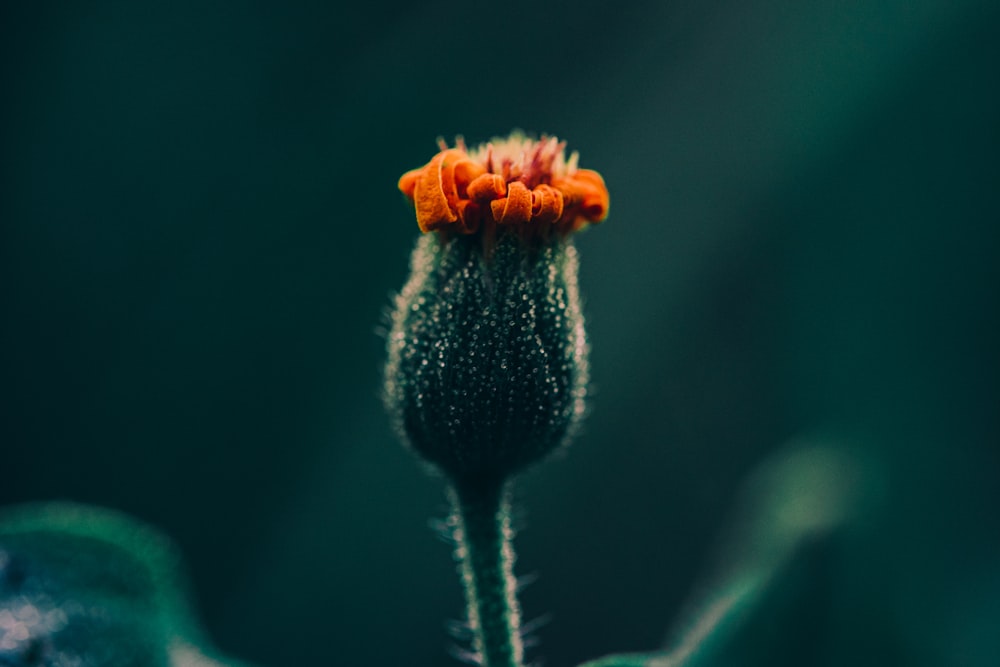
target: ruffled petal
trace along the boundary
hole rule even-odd
[[[413,194],[417,220],[421,231],[426,232],[442,227],[457,220],[457,214],[450,208],[446,192],[446,186],[443,179],[445,174],[443,167],[446,159],[451,151],[441,151],[420,171],[415,183]]]
[[[475,179],[485,174],[486,170],[484,166],[473,161],[464,155],[462,158],[454,162],[453,170],[454,172],[454,179],[458,196],[461,199],[469,199],[468,188]]]
[[[489,173],[484,173],[470,182],[467,188],[467,193],[470,199],[481,202],[485,202],[506,196],[507,190],[507,185],[501,175]]]
[[[508,186],[507,197],[495,200],[491,204],[491,208],[494,218],[498,224],[522,224],[527,222],[531,219],[532,205],[531,191],[520,181],[513,181]]]
[[[398,188],[409,198],[413,201],[416,183],[425,168],[418,168],[407,172],[401,176],[398,182]]]
[[[564,204],[562,193],[549,185],[541,184],[531,191],[532,199],[532,220],[540,224],[552,223],[559,219],[563,214]]]
[[[609,203],[609,194],[603,179],[597,172],[585,169],[580,169],[571,175],[564,178],[553,181],[553,186],[562,193],[564,200],[564,212],[562,222],[574,231],[579,229],[587,223],[599,223],[607,217]]]
[[[574,180],[582,185],[583,193],[581,207],[581,213],[588,221],[596,223],[604,220],[607,216],[609,205],[609,194],[605,182],[598,172],[587,169],[579,169],[573,176]]]

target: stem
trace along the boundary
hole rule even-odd
[[[501,480],[486,479],[473,483],[454,484],[448,491],[454,509],[453,520],[456,551],[467,603],[467,620],[473,635],[473,648],[482,667],[521,667],[523,663],[523,646],[520,634],[521,615],[516,596],[516,581],[513,575],[514,554],[511,541],[514,534],[510,524],[510,505],[507,484]]]

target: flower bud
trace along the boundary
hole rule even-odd
[[[517,135],[506,141],[485,145],[470,154],[460,142],[456,149],[444,148],[427,166],[404,175],[399,186],[415,203],[418,223],[425,232],[413,252],[411,277],[395,301],[385,374],[387,406],[410,447],[456,482],[486,478],[505,479],[565,444],[582,417],[588,377],[587,348],[577,286],[577,256],[569,235],[589,222],[602,220],[607,210],[607,192],[597,172],[575,169],[575,154],[568,163],[563,158],[563,145],[553,139],[534,142]]]

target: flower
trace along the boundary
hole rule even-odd
[[[413,204],[422,234],[411,257],[411,276],[394,302],[385,373],[385,403],[404,439],[414,451],[445,473],[456,486],[502,481],[568,443],[584,412],[588,378],[587,346],[577,284],[577,257],[571,233],[607,217],[609,194],[599,173],[577,168],[578,155],[564,156],[565,145],[552,137],[535,141],[517,133],[469,151],[460,138],[454,148],[445,146],[423,167],[405,173],[398,184]]]
[[[588,223],[600,222],[607,216],[609,202],[608,191],[601,176],[595,171],[577,168],[578,153],[565,158],[565,144],[552,137],[535,141],[517,133],[506,139],[498,139],[469,152],[460,137],[452,149],[440,140],[441,151],[424,166],[407,172],[400,179],[398,185],[401,191],[414,202],[419,227],[423,233],[441,229],[463,234],[473,234],[482,227],[511,226],[526,234],[544,234],[551,229],[564,233],[577,231]]]

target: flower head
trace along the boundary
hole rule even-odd
[[[507,478],[568,443],[584,412],[588,376],[587,347],[577,285],[577,257],[570,234],[607,216],[609,194],[599,173],[578,168],[576,153],[565,159],[564,144],[552,137],[536,141],[516,133],[506,140],[495,140],[470,151],[460,139],[454,149],[444,145],[426,166],[403,174],[398,186],[414,203],[419,226],[424,233],[413,252],[411,276],[394,303],[385,374],[385,402],[407,444],[457,483]]]
[[[508,226],[526,236],[547,236],[552,230],[564,234],[577,231],[588,223],[598,223],[606,217],[609,203],[608,191],[601,176],[596,171],[577,168],[578,153],[565,158],[565,144],[554,137],[543,137],[536,141],[516,132],[506,139],[495,139],[470,151],[460,137],[452,149],[440,140],[440,151],[424,166],[405,173],[399,180],[399,189],[414,202],[418,224],[423,232],[443,230],[461,234],[473,234],[484,228],[490,233],[495,226]]]

